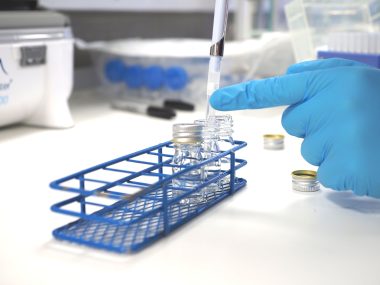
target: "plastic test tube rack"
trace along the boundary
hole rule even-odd
[[[165,236],[245,186],[247,181],[235,176],[236,171],[247,164],[246,160],[235,158],[235,152],[246,146],[246,142],[236,141],[231,149],[193,166],[187,167],[176,173],[172,174],[174,148],[172,142],[168,141],[98,165],[54,181],[49,186],[54,189],[75,193],[74,197],[55,204],[50,208],[55,212],[76,217],[76,220],[53,231],[53,236],[58,239],[121,253],[139,251],[160,238]],[[222,158],[227,157],[230,162],[228,170],[222,171],[209,177],[195,188],[189,189],[172,187],[172,180],[180,175]],[[231,177],[229,188],[215,192],[203,202],[193,205],[180,203],[183,199],[222,179],[227,176]],[[172,190],[176,190],[176,196],[172,195]],[[178,190],[184,192],[178,196]]]

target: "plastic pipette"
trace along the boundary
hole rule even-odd
[[[223,56],[224,50],[224,44],[228,14],[228,0],[215,0],[214,18],[213,25],[212,44],[210,50],[210,56],[208,76],[207,87],[207,107],[206,120],[210,117],[215,115],[215,110],[210,106],[209,101],[212,94],[215,90],[219,88],[220,80],[221,61]]]

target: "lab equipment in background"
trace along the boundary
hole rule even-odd
[[[155,105],[160,108],[173,109],[188,111],[194,110],[194,105],[180,100],[157,98],[145,98],[141,96],[141,88],[144,86],[150,90],[154,90],[162,88],[164,84],[174,89],[182,86],[187,80],[185,71],[174,68],[170,68],[166,71],[162,68],[158,66],[151,66],[143,69],[140,65],[126,66],[121,59],[114,59],[109,61],[105,64],[104,71],[105,76],[108,81],[114,83],[113,89],[116,89],[113,93],[114,95],[111,100],[111,105],[116,108],[127,110],[128,103],[131,102],[132,109],[135,102],[147,105]],[[127,98],[122,94],[125,84],[131,89],[130,96]]]
[[[201,147],[203,140],[203,126],[195,124],[175,124],[173,127],[173,140],[175,152],[173,158],[173,174],[179,172],[187,167],[190,167],[198,164],[204,159],[202,155]],[[198,167],[179,176],[173,179],[173,189],[172,191],[173,197],[182,196],[184,191],[186,192],[190,192],[204,182],[206,177],[204,167]],[[207,187],[199,191],[198,191],[179,201],[182,204],[197,205],[197,204],[206,202]]]
[[[255,0],[236,0],[236,8],[234,16],[233,26],[234,30],[234,36],[235,40],[244,40],[248,39],[252,37],[254,25],[255,15],[257,7],[259,1]]]
[[[283,31],[287,30],[284,8],[285,3],[290,2],[287,0],[236,0],[232,2],[231,12],[235,11],[232,24],[234,32],[234,38],[237,40],[247,39],[253,36],[257,36],[264,31]]]
[[[287,30],[286,19],[284,11],[284,5],[290,1],[288,0],[251,0],[249,1],[255,3],[254,16],[254,26],[256,31],[271,31]]]
[[[377,0],[347,0],[343,1],[333,0],[324,0],[320,1],[308,0],[295,0],[286,5],[285,10],[294,50],[297,62],[317,58],[317,51],[325,48],[327,44],[329,34],[337,32],[369,32],[374,31],[379,28],[380,9]]]
[[[246,185],[246,180],[236,177],[236,171],[246,165],[246,161],[236,157],[237,152],[247,144],[236,140],[232,148],[207,161],[185,167],[179,172],[172,174],[174,146],[172,142],[165,142],[101,164],[54,181],[50,184],[52,188],[70,193],[71,197],[55,204],[51,207],[52,211],[78,218],[78,219],[53,231],[54,238],[101,249],[122,253],[139,251],[161,238],[168,235],[179,227],[185,224],[205,211],[241,189]],[[174,197],[170,194],[173,189],[173,181],[181,176],[202,168],[213,160],[218,160],[227,155],[230,159],[230,167],[228,171],[231,176],[230,190],[214,196],[203,203],[193,205],[180,203],[184,199],[191,197],[196,193],[202,192],[204,188],[224,177],[228,173],[222,173],[210,180],[206,179],[191,191],[183,191],[181,196]]]
[[[19,11],[15,12],[0,12],[0,126],[17,123],[46,127],[61,128],[71,127],[74,123],[67,102],[73,86],[73,39],[68,19],[61,14],[43,11]]]
[[[4,11],[27,10],[37,10],[38,2],[37,0],[16,0],[18,1],[12,0],[2,0],[0,3],[0,11]]]
[[[113,84],[111,93],[113,94],[111,101],[111,106],[117,109],[139,113],[157,117],[169,119],[175,117],[175,109],[179,110],[190,111],[194,110],[194,105],[189,103],[183,102],[179,100],[158,98],[145,98],[140,95],[140,89],[145,83],[145,86],[153,90],[154,89],[161,88],[164,83],[164,70],[157,66],[150,67],[144,70],[142,67],[138,66],[127,67],[122,60],[118,59],[108,60],[104,67],[104,74],[107,80]],[[125,84],[129,86],[134,94],[127,98],[122,94]],[[170,85],[176,84],[169,81],[168,84]],[[170,70],[167,72],[170,74]]]
[[[135,98],[150,100],[168,100],[185,102],[204,107],[204,89],[206,85],[209,42],[205,40],[166,39],[162,40],[124,40],[105,43],[102,49],[93,49],[93,57],[95,66],[105,92],[111,99],[115,97],[128,99]],[[227,68],[228,74],[223,79],[223,84],[231,84],[242,80],[251,68],[245,63],[251,55],[246,44],[241,51],[237,49],[231,59]],[[115,67],[113,71],[121,73],[117,82],[113,79],[106,68],[110,63],[123,61],[124,68]]]
[[[86,49],[91,51],[94,67],[100,81],[100,91],[108,97],[110,101],[114,98],[127,100],[133,98],[148,100],[171,100],[194,104],[199,109],[205,108],[205,88],[207,81],[210,41],[199,39],[164,39],[160,40],[138,39],[129,39],[106,42],[99,42],[87,43],[80,40],[76,41],[77,46],[82,49]],[[223,62],[223,73],[221,77],[221,86],[229,85],[250,79],[282,74],[290,64],[295,63],[289,35],[284,33],[267,33],[256,39],[251,39],[244,41],[233,41],[228,43],[228,47],[225,52]],[[138,76],[137,82],[142,82],[142,87],[134,88],[129,82],[131,75],[125,76],[125,67],[129,67],[137,65],[143,69],[143,73]],[[149,76],[142,75],[150,68]],[[160,70],[164,71],[163,76]]]
[[[264,142],[264,149],[271,150],[283,150],[284,148],[284,140],[285,136],[280,134],[266,134],[263,136]]]
[[[293,190],[300,192],[315,192],[320,190],[320,185],[318,181],[317,180],[317,174],[315,171],[307,170],[297,170],[292,172],[292,185]]]
[[[346,59],[353,60],[364,63],[377,68],[380,68],[380,32],[340,32],[336,33],[331,33],[328,37],[328,42],[326,50],[318,50],[318,59],[335,58],[341,58]]]
[[[214,16],[212,37],[210,51],[210,56],[209,63],[207,80],[206,97],[206,118],[209,118],[211,116],[215,116],[215,111],[209,103],[209,100],[214,91],[218,89],[220,85],[221,64],[224,53],[224,45],[226,33],[226,29],[228,16],[228,0],[216,0],[215,3]]]

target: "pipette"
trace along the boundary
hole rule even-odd
[[[210,50],[210,55],[208,76],[207,87],[207,104],[206,119],[212,116],[215,116],[215,110],[209,105],[209,100],[214,91],[219,88],[220,80],[221,63],[224,51],[224,44],[228,14],[228,0],[216,0],[215,3],[214,16],[213,27],[212,40],[212,44]]]

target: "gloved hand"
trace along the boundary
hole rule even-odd
[[[255,109],[286,105],[291,105],[283,112],[282,123],[285,130],[291,135],[304,139],[301,150],[302,156],[310,163],[318,167],[318,180],[326,187],[338,190],[351,190],[358,195],[365,195],[380,198],[380,70],[353,61],[338,59],[328,59],[305,62],[290,66],[286,75],[267,79],[247,82],[220,89],[215,92],[209,100],[214,109],[225,111],[247,109]]]

